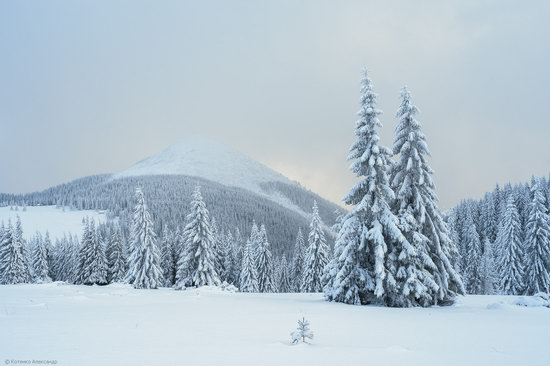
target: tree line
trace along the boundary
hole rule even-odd
[[[458,244],[460,258],[457,264],[463,278],[468,293],[477,294],[494,294],[531,295],[541,292],[550,292],[550,218],[549,214],[550,204],[550,186],[547,179],[533,177],[529,184],[507,185],[502,188],[497,185],[494,191],[488,193],[480,200],[465,200],[450,211],[447,219],[454,239]]]
[[[245,292],[317,292],[322,290],[321,281],[322,272],[328,260],[329,250],[316,202],[314,202],[309,237],[306,245],[300,228],[297,234],[293,261],[287,261],[286,254],[276,258],[272,255],[265,225],[252,224],[250,236],[244,240],[239,230],[219,230],[215,219],[211,218],[198,185],[192,196],[191,207],[182,230],[171,231],[165,226],[161,233],[157,235],[143,192],[138,188],[135,193],[136,202],[129,237],[125,240],[117,220],[112,220],[104,224],[97,224],[91,219],[84,219],[82,237],[80,241],[74,236],[65,237],[53,245],[47,233],[44,238],[38,232],[28,243],[24,240],[21,222],[18,216],[15,226],[10,223],[0,225],[0,284],[41,283],[56,281],[86,285],[103,285],[119,282],[130,283],[136,288],[154,289],[160,287],[173,287],[177,289],[198,286],[232,285]]]

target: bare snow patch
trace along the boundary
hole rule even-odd
[[[55,206],[29,206],[23,207],[14,205],[14,209],[7,207],[0,207],[0,221],[7,225],[8,219],[14,224],[18,215],[20,217],[23,229],[23,235],[26,240],[35,235],[37,231],[44,235],[48,232],[54,244],[56,238],[61,239],[66,234],[76,235],[80,236],[82,231],[82,220],[86,217],[92,218],[97,222],[106,222],[106,216],[104,212],[91,210],[74,210],[59,208]]]

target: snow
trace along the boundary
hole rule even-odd
[[[548,365],[547,334],[550,327],[550,309],[542,307],[528,307],[513,305],[517,296],[465,296],[456,306],[426,308],[388,308],[368,306],[353,306],[323,301],[321,294],[263,294],[233,293],[210,288],[175,291],[171,289],[136,290],[127,285],[94,286],[90,287],[53,283],[38,285],[0,285],[0,360],[55,359],[61,365],[241,365],[301,365],[426,365],[470,365]],[[309,344],[291,345],[289,333],[296,329],[297,321],[304,317],[309,321],[315,337]]]
[[[9,207],[0,207],[0,220],[6,224],[9,218],[14,224],[18,214],[22,222],[23,238],[29,239],[36,234],[37,230],[44,235],[48,231],[54,245],[56,238],[62,239],[64,234],[72,234],[81,237],[83,228],[82,219],[85,217],[93,218],[97,223],[107,221],[104,212],[89,210],[71,210],[67,208],[64,210],[55,206],[27,206],[24,212],[23,207],[19,206],[17,211],[13,210]]]
[[[132,176],[161,175],[182,175],[198,177],[217,182],[222,184],[246,189],[262,195],[265,194],[259,184],[274,181],[278,181],[290,184],[295,184],[287,178],[264,165],[221,143],[201,137],[194,136],[182,140],[164,150],[158,154],[145,159],[135,164],[128,169],[114,175],[113,179]]]

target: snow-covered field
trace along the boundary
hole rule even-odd
[[[106,218],[104,213],[91,210],[74,210],[57,208],[54,206],[27,206],[25,210],[20,206],[13,210],[9,207],[0,207],[0,221],[6,224],[9,219],[14,223],[18,215],[21,219],[23,230],[23,235],[25,239],[32,237],[38,231],[44,234],[48,231],[53,241],[56,238],[62,238],[64,234],[71,234],[80,236],[82,231],[82,219],[85,217],[93,218],[96,222],[104,222]]]
[[[548,338],[550,327],[550,308],[524,307],[513,305],[517,297],[493,296],[466,296],[454,307],[422,309],[418,308],[401,309],[353,306],[324,302],[320,294],[254,294],[230,293],[208,288],[178,292],[170,289],[150,290],[135,290],[125,285],[85,287],[53,283],[42,285],[20,285],[0,286],[0,360],[57,360],[59,365],[275,365],[280,366],[303,365],[446,365],[500,365],[549,365]],[[289,335],[303,315],[309,320],[315,337],[311,344],[291,345]]]

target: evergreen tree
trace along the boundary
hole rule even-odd
[[[305,258],[307,247],[306,247],[301,228],[299,228],[296,239],[292,264],[292,288],[293,292],[300,292],[303,279],[303,274]]]
[[[222,280],[227,282],[233,284],[237,283],[237,279],[234,277],[235,269],[235,257],[234,252],[235,246],[233,236],[230,230],[224,235],[222,243],[222,258],[223,262],[221,278]]]
[[[224,266],[223,251],[223,232],[219,230],[216,219],[212,216],[211,222],[212,242],[213,250],[215,261],[215,268],[216,268],[221,282],[221,276],[224,271],[223,264]]]
[[[32,250],[32,258],[33,278],[34,282],[39,283],[47,283],[52,281],[49,275],[48,254],[45,241],[38,236],[34,242],[34,246]]]
[[[94,220],[90,220],[85,226],[79,258],[79,283],[86,285],[92,285],[94,284],[103,285],[107,283],[108,267],[104,249],[99,240],[95,226]]]
[[[520,218],[514,200],[514,196],[510,195],[507,200],[506,210],[505,210],[502,224],[500,228],[497,241],[500,248],[498,268],[500,280],[500,291],[504,294],[522,294],[524,286],[523,280],[524,274],[524,267],[522,259],[523,253],[521,234]]]
[[[160,266],[160,252],[156,243],[157,239],[156,234],[153,229],[153,224],[145,200],[142,190],[137,187],[135,197],[137,202],[134,211],[131,236],[132,240],[131,247],[131,254],[129,260],[129,269],[127,281],[133,284],[134,288],[139,289],[155,289],[162,285],[164,279],[162,273]]]
[[[486,237],[483,243],[483,254],[481,260],[481,268],[480,268],[482,283],[482,294],[489,295],[494,294],[495,290],[494,286],[495,284],[495,275],[494,254],[492,249],[493,245]]]
[[[315,201],[312,210],[312,217],[310,225],[310,231],[308,239],[308,247],[305,255],[302,285],[301,288],[302,292],[319,292],[323,290],[323,284],[321,280],[323,275],[323,272],[329,261],[328,254],[329,250],[322,227],[322,223],[319,214],[317,203]]]
[[[463,236],[465,241],[465,245],[467,249],[467,254],[465,260],[465,267],[464,276],[468,294],[483,294],[483,286],[481,266],[482,266],[482,256],[483,254],[480,239],[476,227],[470,215],[468,222],[467,220],[466,230]]]
[[[173,240],[173,236],[168,230],[166,225],[163,230],[162,238],[161,243],[161,266],[163,270],[164,286],[168,287],[172,287],[175,282],[175,274],[176,272],[174,264],[175,262],[174,257],[174,252],[172,240]]]
[[[123,282],[127,274],[127,267],[126,258],[124,250],[124,243],[123,243],[119,228],[115,228],[112,233],[110,238],[108,256],[109,270],[108,274],[109,282],[113,283],[118,282]]]
[[[367,288],[373,288],[372,280],[366,266],[367,260],[367,254],[361,248],[361,225],[357,216],[350,213],[343,218],[343,223],[337,236],[333,256],[326,268],[324,279],[326,283],[324,291],[328,300],[356,305],[360,305],[367,302]]]
[[[398,218],[391,212],[390,203],[395,198],[388,182],[387,171],[390,165],[389,158],[391,152],[386,148],[379,145],[379,137],[376,130],[381,126],[378,116],[381,112],[376,107],[376,95],[366,71],[361,86],[359,119],[356,124],[355,133],[357,140],[351,147],[348,159],[352,161],[351,169],[361,180],[355,185],[344,199],[345,204],[354,206],[344,219],[336,241],[335,262],[330,272],[337,277],[328,281],[333,284],[325,289],[326,297],[330,300],[355,304],[376,301],[385,303],[388,295],[396,292],[396,283],[388,261],[388,249],[395,242],[404,243],[406,240],[398,226]]]
[[[28,263],[25,254],[24,242],[22,236],[20,221],[18,216],[17,221],[17,228],[13,227],[10,221],[8,221],[8,225],[2,230],[3,234],[0,238],[0,284],[11,284],[26,283],[30,282],[30,273]]]
[[[280,268],[278,278],[278,292],[283,293],[288,293],[292,291],[292,284],[290,279],[288,261],[287,263],[286,255],[283,254],[282,258],[280,262]]]
[[[176,288],[180,289],[191,286],[219,285],[220,281],[218,271],[216,267],[216,257],[214,243],[210,226],[209,213],[203,200],[199,186],[197,186],[193,194],[193,198],[191,204],[191,210],[187,217],[187,223],[184,229],[183,234],[185,242],[184,247],[184,251],[179,259],[176,277]]]
[[[426,162],[430,154],[420,122],[415,118],[419,111],[412,102],[411,95],[405,86],[401,93],[401,104],[397,113],[398,123],[396,127],[396,136],[392,153],[400,156],[391,171],[391,186],[395,194],[395,210],[398,215],[402,232],[407,240],[399,240],[395,242],[396,246],[390,251],[396,259],[398,291],[397,297],[394,302],[397,306],[429,305],[452,301],[453,297],[464,292],[461,279],[451,264],[452,257],[457,248],[449,236],[449,231],[438,208],[435,187],[432,179],[433,171]]]
[[[79,263],[80,243],[76,235],[73,237],[69,237],[69,247],[70,249],[67,256],[67,279],[66,277],[67,282],[74,284],[78,282],[79,274]]]
[[[50,279],[54,277],[53,271],[54,257],[54,248],[48,231],[46,231],[46,233],[44,237],[44,242],[43,244],[45,248],[48,272],[48,277],[49,275]],[[28,259],[29,255],[27,255]]]
[[[240,274],[240,292],[258,292],[258,277],[256,269],[254,250],[254,246],[251,238],[248,239],[246,244],[243,249],[242,260],[242,266]]]
[[[312,331],[310,329],[310,325],[308,321],[304,318],[303,319],[298,321],[298,329],[291,333],[291,339],[293,344],[296,344],[302,342],[306,342],[306,339],[313,339],[314,336]]]
[[[274,292],[275,288],[273,280],[274,278],[272,256],[270,250],[270,245],[267,236],[265,226],[262,224],[259,232],[256,251],[256,263],[258,283],[258,288],[259,292]]]
[[[240,232],[239,228],[236,228],[233,243],[232,256],[233,254],[233,280],[236,285],[240,283],[240,276],[242,268],[242,261],[243,253],[245,245],[243,243],[243,239]]]
[[[550,292],[550,217],[547,210],[546,203],[546,198],[538,182],[533,178],[531,189],[532,195],[532,200],[529,206],[529,217],[527,222],[526,235],[526,281],[525,285],[527,294],[532,295],[541,292]]]

